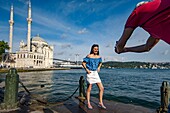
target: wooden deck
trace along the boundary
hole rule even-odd
[[[107,108],[106,109],[102,109],[97,106],[98,104],[98,99],[93,97],[91,99],[91,103],[94,109],[90,110],[86,107],[86,102],[84,103],[81,102],[77,99],[73,97],[73,98],[70,99],[62,103],[54,103],[50,105],[47,106],[38,104],[32,104],[28,106],[23,106],[20,108],[16,110],[12,111],[1,111],[1,113],[7,113],[5,112],[12,113],[156,113],[156,110],[151,109],[139,106],[128,104],[121,103],[112,101],[104,100],[104,103]]]
[[[84,104],[77,99],[73,98],[71,98],[71,99],[63,103],[62,105],[54,106],[49,107],[47,110],[52,110],[53,113],[57,112],[60,113],[156,113],[156,110],[154,110],[147,108],[139,106],[137,106],[129,104],[125,104],[117,102],[104,100],[104,103],[107,108],[105,109],[107,110],[103,109],[102,109],[98,107],[98,99],[96,98],[91,98],[91,103],[93,107],[93,109],[91,110],[88,109],[86,105],[87,105],[86,102]]]

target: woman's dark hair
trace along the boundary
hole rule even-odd
[[[98,47],[99,48],[99,45],[97,44],[93,44],[91,48],[90,54],[93,54],[93,51],[94,47]],[[97,55],[99,55],[99,49],[98,51]]]

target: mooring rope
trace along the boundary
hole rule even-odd
[[[29,95],[35,99],[36,99],[36,101],[40,102],[40,103],[48,105],[47,104],[49,105],[52,104],[57,104],[57,102],[55,103],[45,102],[32,96],[30,95],[32,95],[28,89],[26,87],[21,81],[20,79],[19,82],[21,85]],[[71,98],[72,98],[79,88],[79,85],[74,92],[73,91],[72,95],[71,95],[67,98],[62,100],[64,101],[58,103],[60,103],[60,104],[66,101]]]
[[[19,82],[21,85],[30,96],[31,93],[29,91],[21,81],[20,79]]]
[[[75,91],[74,91],[72,95],[71,95],[67,98],[63,101],[65,101],[71,98],[73,97],[71,96],[75,96],[74,95],[77,91],[79,89],[79,85]]]

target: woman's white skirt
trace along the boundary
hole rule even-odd
[[[101,80],[97,71],[89,71],[92,73],[88,74],[87,75],[87,80],[88,84],[100,83],[101,81]]]

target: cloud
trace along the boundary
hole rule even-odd
[[[17,0],[20,2],[26,5],[30,4],[29,3],[29,0]]]
[[[74,55],[72,54],[72,53],[68,55],[70,56]]]
[[[120,57],[114,56],[116,57],[110,56],[104,56],[106,57],[102,57],[104,62],[109,61],[122,61],[120,62],[124,61],[125,58],[124,57]]]
[[[166,50],[162,52],[163,55],[167,55],[169,52],[169,50]]]
[[[71,45],[69,44],[65,44],[61,45],[62,50],[63,49],[67,49],[68,48],[72,49]]]
[[[94,2],[96,0],[87,0],[87,2]]]
[[[61,38],[67,38],[68,37],[67,34],[63,34],[62,33]]]
[[[111,43],[109,44],[108,44],[104,47],[108,48],[112,48],[113,44]]]
[[[58,55],[64,55],[65,52],[60,52],[58,53],[56,54]]]
[[[87,32],[88,32],[86,28],[82,28],[84,29],[78,31],[78,34],[83,34]]]

